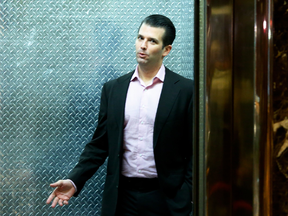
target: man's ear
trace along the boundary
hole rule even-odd
[[[172,48],[172,45],[168,45],[163,48],[163,52],[162,56],[164,57],[168,55],[170,52]]]

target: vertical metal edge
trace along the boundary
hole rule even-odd
[[[199,138],[199,103],[199,96],[200,98],[199,91],[200,87],[199,74],[199,0],[194,0],[194,95],[193,118],[193,180],[193,189],[192,193],[193,201],[193,215],[199,215],[199,205],[198,207],[199,201],[199,167],[200,163],[199,162],[199,149],[200,145]]]
[[[256,51],[257,39],[257,7],[257,1],[259,0],[254,0],[254,88],[254,119],[254,129],[253,150],[253,156],[254,154],[253,161],[253,215],[255,216],[259,216],[259,204],[260,200],[259,195],[259,183],[260,179],[259,174],[259,135],[260,131],[259,124],[259,96],[257,95],[256,88],[256,83],[257,73],[256,75],[257,67]]]
[[[264,178],[263,206],[265,206],[264,212],[266,212],[266,216],[272,215],[272,167],[273,145],[273,104],[272,91],[273,81],[272,77],[273,73],[273,61],[274,57],[273,52],[273,0],[267,0],[267,29],[268,33],[267,38],[267,43],[268,41],[267,47],[268,51],[267,56],[267,95],[267,127],[265,151],[264,161],[265,163],[264,167],[268,167],[265,173]]]
[[[256,9],[255,14],[255,81],[255,108],[254,112],[255,116],[255,127],[254,152],[255,156],[254,163],[254,188],[253,192],[254,198],[254,204],[253,209],[256,216],[272,216],[272,166],[273,144],[273,133],[272,126],[273,122],[272,97],[272,84],[273,48],[273,5],[271,0],[255,0]],[[264,51],[258,47],[264,47]],[[261,83],[257,82],[259,79]]]
[[[198,109],[199,111],[198,116],[199,122],[198,120],[199,126],[198,135],[199,139],[198,148],[198,174],[197,178],[198,180],[198,192],[197,197],[198,197],[196,205],[196,212],[195,216],[202,216],[206,215],[206,163],[205,156],[206,158],[205,149],[205,145],[206,141],[205,134],[206,108],[206,94],[205,90],[206,86],[206,80],[205,76],[206,72],[206,14],[207,16],[206,9],[206,0],[199,0],[199,30],[198,34],[199,42],[199,51],[198,49],[199,57],[199,90],[198,88],[199,96],[199,102]]]

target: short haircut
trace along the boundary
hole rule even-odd
[[[145,18],[141,23],[139,27],[138,32],[143,24],[146,24],[152,27],[164,28],[165,30],[165,32],[162,39],[163,41],[163,48],[168,45],[172,45],[173,42],[176,36],[176,30],[174,25],[171,20],[167,17],[162,15],[157,14],[153,14]]]

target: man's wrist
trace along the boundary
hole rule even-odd
[[[77,188],[74,182],[70,179],[65,179],[69,181],[70,181],[75,189],[75,194],[77,192]]]

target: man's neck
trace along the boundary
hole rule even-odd
[[[161,65],[153,68],[149,67],[150,68],[146,67],[143,66],[139,65],[138,66],[138,70],[139,76],[144,83],[146,84],[150,83],[152,79],[156,76],[162,65],[161,63]]]

